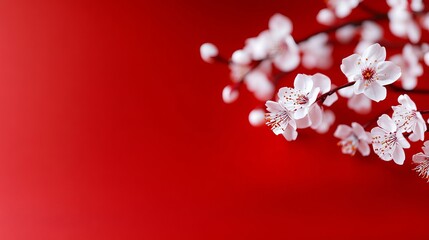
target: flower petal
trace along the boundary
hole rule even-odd
[[[392,62],[388,61],[384,61],[386,62],[382,62],[377,65],[377,82],[384,86],[392,83],[399,79],[401,75],[401,68]]]
[[[386,57],[386,50],[384,47],[380,46],[381,45],[377,43],[370,46],[363,52],[362,56],[362,60],[364,60],[370,64],[378,62],[382,62],[385,61]]]
[[[376,82],[374,82],[364,90],[364,94],[370,99],[377,102],[381,101],[385,99],[387,95],[387,91],[386,88],[380,85]]]

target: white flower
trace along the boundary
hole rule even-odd
[[[389,0],[388,3],[391,8],[388,13],[389,21],[389,27],[391,31],[395,36],[399,37],[408,38],[411,42],[416,43],[420,40],[421,36],[421,32],[420,28],[416,22],[414,21],[412,13],[408,9],[408,2],[405,0],[395,0],[391,1]]]
[[[343,97],[348,98],[348,102],[347,104],[348,108],[349,108],[360,114],[367,114],[371,111],[372,105],[372,101],[367,97],[363,94],[355,94],[354,91],[353,87],[354,86],[341,89],[337,92]]]
[[[429,140],[424,143],[424,146],[422,147],[423,153],[418,153],[413,156],[413,162],[418,165],[417,166],[417,167],[413,169],[423,178],[427,178],[429,183]]]
[[[231,86],[227,86],[223,89],[222,93],[222,97],[224,102],[228,104],[233,102],[236,101],[239,95],[239,92]]]
[[[247,87],[249,91],[253,92],[256,98],[261,101],[265,101],[271,99],[274,93],[275,89],[273,82],[269,80],[267,75],[264,72],[255,70],[249,73],[245,78],[245,82]]]
[[[266,105],[268,113],[266,115],[266,124],[271,127],[272,131],[277,135],[282,134],[288,141],[292,141],[296,139],[298,134],[296,131],[296,122],[292,117],[290,112],[279,103],[272,101],[266,101]]]
[[[303,54],[302,60],[303,66],[310,69],[314,68],[327,69],[332,65],[332,55],[333,47],[330,45],[328,45],[329,36],[325,33],[321,33],[316,35],[317,36],[312,37],[306,41],[301,43],[299,46]]]
[[[252,110],[249,114],[248,120],[251,125],[257,127],[255,126],[260,126],[264,124],[265,120],[265,111],[261,109],[257,108],[257,109]]]
[[[343,43],[347,43],[351,41],[355,36],[357,31],[357,29],[355,26],[351,25],[347,25],[343,27],[342,27],[335,32],[335,35],[339,42]]]
[[[403,49],[402,54],[393,55],[390,60],[401,67],[402,73],[401,77],[402,87],[407,90],[413,90],[417,85],[417,78],[423,74],[423,67],[419,62],[419,58],[420,54],[419,50],[409,44],[406,44]]]
[[[393,63],[385,60],[386,56],[386,50],[378,44],[373,44],[365,50],[361,57],[359,54],[354,54],[342,60],[341,68],[342,72],[347,76],[349,82],[355,82],[354,87],[354,91],[357,95],[362,93],[372,100],[378,102],[385,99],[387,94],[386,88],[384,86],[394,82],[401,76],[401,69]]]
[[[396,124],[388,115],[384,114],[378,119],[377,123],[379,127],[376,127],[371,130],[373,148],[375,153],[383,160],[388,161],[393,160],[396,164],[401,165],[404,163],[405,158],[405,154],[403,148],[410,148],[410,145],[407,140],[403,136],[401,131],[398,130]]]
[[[276,67],[282,71],[293,71],[299,64],[300,60],[299,49],[295,41],[291,35],[292,29],[292,23],[288,18],[280,14],[274,14],[269,21],[269,29],[262,32],[255,38],[246,39],[246,45],[243,50],[249,53],[249,54],[253,60],[259,61],[270,58]]]
[[[327,3],[328,7],[334,10],[336,16],[340,18],[343,18],[349,15],[354,8],[356,8],[361,1],[362,0],[327,0]]]
[[[359,123],[353,122],[350,127],[342,124],[338,126],[334,134],[335,138],[336,137],[342,140],[337,143],[341,148],[343,154],[348,154],[354,156],[357,150],[364,156],[368,156],[370,153],[370,149],[369,145],[371,142],[371,137],[370,133],[365,131],[363,127]]]
[[[214,60],[212,59],[218,56],[218,50],[216,46],[214,44],[210,43],[205,43],[201,45],[200,50],[200,54],[202,59],[206,62],[210,63]]]
[[[377,42],[383,37],[383,29],[377,24],[371,21],[365,21],[362,25],[360,34],[361,38],[358,44],[355,49],[355,53],[357,53],[362,54],[368,47]]]
[[[335,16],[333,11],[327,8],[324,8],[319,11],[316,17],[316,19],[320,24],[329,25],[333,24],[335,21]]]
[[[231,59],[234,64],[247,65],[251,63],[251,58],[249,53],[241,49],[240,50],[236,50],[232,55]]]
[[[315,131],[321,134],[328,132],[329,128],[332,126],[335,121],[335,114],[330,110],[325,110],[324,112],[323,110],[322,120],[318,127],[314,129],[316,130]]]
[[[320,92],[326,91],[326,92],[330,90],[330,79],[322,74],[316,74],[312,76],[303,74],[298,74],[295,79],[294,84],[294,88],[285,87],[280,89],[278,94],[280,103],[293,114],[293,119],[301,119],[307,116],[313,104],[316,100]],[[328,103],[335,101],[333,100],[329,100]]]
[[[419,140],[424,141],[424,134],[427,129],[426,123],[421,114],[417,109],[415,104],[408,95],[404,94],[399,96],[398,101],[401,105],[391,107],[394,111],[392,118],[400,131],[410,133],[409,139],[414,142]]]

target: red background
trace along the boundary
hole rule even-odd
[[[408,155],[407,164],[402,167],[375,158],[349,157],[341,154],[332,135],[318,135],[308,131],[301,132],[298,141],[290,143],[272,134],[267,127],[253,128],[247,123],[247,113],[258,104],[249,93],[243,92],[238,102],[227,106],[221,99],[222,88],[229,83],[227,69],[223,66],[206,64],[199,59],[199,44],[209,41],[217,44],[226,55],[243,46],[244,39],[266,28],[269,17],[277,11],[287,15],[294,21],[294,35],[299,38],[319,28],[314,16],[323,5],[323,1],[198,1],[31,1],[15,0],[0,2],[0,239],[291,239],[304,238],[421,237],[428,236],[426,219],[429,213],[429,186],[411,170],[410,156],[420,148],[421,142]],[[364,122],[371,117],[348,114],[343,100],[333,108],[339,113],[336,123]],[[346,81],[337,68],[330,73],[336,83]],[[373,115],[395,101],[396,95],[392,94]],[[351,48],[335,53],[343,57],[351,53]],[[421,108],[429,108],[429,103],[420,101]]]

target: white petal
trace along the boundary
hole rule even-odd
[[[361,70],[359,66],[360,57],[358,54],[354,54],[350,56],[343,59],[340,67],[342,72],[346,75],[349,81],[353,81],[353,77],[356,75],[361,73]]]
[[[264,124],[265,122],[265,111],[261,109],[253,109],[249,114],[248,120],[252,126],[260,126]]]
[[[323,103],[323,105],[330,107],[328,106],[330,106],[338,100],[338,96],[335,92],[334,94],[329,95],[325,100]]]
[[[318,22],[322,24],[329,25],[333,24],[335,20],[335,16],[333,12],[329,9],[328,8],[324,8],[319,11],[316,18]]]
[[[366,114],[370,112],[371,111],[372,101],[367,97],[363,94],[358,94],[360,95],[355,95],[351,98],[350,98],[348,102],[348,106],[351,110],[352,109],[358,113],[362,114]]]
[[[414,155],[412,159],[414,163],[418,163],[416,164],[422,163],[426,161],[427,156],[421,153],[418,153]]]
[[[381,115],[377,121],[377,125],[389,132],[395,132],[397,128],[395,123],[387,114],[383,114],[382,117]]]
[[[313,87],[313,82],[311,78],[311,76],[303,74],[298,74],[295,79],[294,81],[294,85],[295,89],[300,90],[301,90],[306,93],[309,93]]]
[[[234,63],[239,64],[246,65],[250,63],[251,61],[251,59],[249,53],[243,50],[236,50],[233,54],[231,58]]]
[[[352,134],[352,128],[346,125],[342,124],[340,125],[338,125],[338,126],[335,132],[334,131],[334,136],[340,139],[344,139],[348,137]]]
[[[399,146],[395,146],[395,148],[393,152],[393,159],[395,163],[399,165],[403,165],[403,164],[405,160],[405,154],[403,149]]]
[[[200,50],[200,54],[202,59],[207,62],[212,62],[213,59],[212,58],[216,57],[218,54],[218,50],[216,46],[214,44],[210,43],[205,43],[201,45]]]
[[[317,73],[311,77],[313,81],[313,88],[317,88],[316,87],[320,88],[320,91],[322,94],[328,92],[331,88],[331,82],[330,78],[323,74]]]
[[[222,93],[222,97],[224,102],[227,103],[231,103],[238,99],[239,93],[239,92],[231,87],[232,86],[227,86],[223,89]]]
[[[379,64],[378,63],[377,70],[377,82],[384,86],[392,83],[399,79],[401,75],[401,68],[392,62],[388,61],[386,61]]]
[[[274,31],[282,35],[290,34],[292,31],[292,23],[290,19],[282,14],[276,13],[270,18],[269,23],[269,29]]]
[[[310,126],[314,129],[318,128],[322,122],[323,114],[323,112],[321,108],[316,104],[315,106],[314,104],[309,113],[309,117],[311,121],[312,125]]]
[[[296,140],[298,134],[296,130],[289,125],[288,126],[283,134],[283,135],[287,141],[292,141]]]
[[[370,46],[363,52],[362,59],[370,63],[378,62],[382,62],[385,60],[386,56],[386,50],[385,48],[380,46],[381,45],[377,43]]]
[[[368,144],[364,141],[359,141],[358,149],[359,151],[362,155],[363,156],[368,156],[370,153],[370,148]]]
[[[387,91],[386,88],[380,85],[376,82],[374,82],[364,90],[364,94],[370,99],[377,102],[381,101],[385,99],[387,95]]]

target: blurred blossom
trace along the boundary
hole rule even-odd
[[[231,103],[237,100],[238,96],[239,96],[239,92],[237,90],[230,86],[227,86],[223,89],[222,93],[222,97],[224,102],[227,103]]]
[[[396,64],[401,68],[402,72],[401,78],[402,86],[405,90],[410,90],[414,89],[417,85],[417,81],[418,77],[422,76],[423,72],[423,68],[419,61],[420,50],[410,44],[406,44],[403,49],[402,54],[398,54],[391,57],[390,60]]]
[[[333,111],[329,110],[324,110],[323,113],[322,120],[319,126],[315,129],[317,133],[323,134],[329,131],[329,128],[334,124],[335,120],[335,115]]]
[[[310,69],[315,68],[324,69],[328,69],[332,64],[332,55],[333,47],[328,44],[329,37],[326,33],[322,33],[315,36],[300,44],[299,46],[303,54],[302,61],[303,66]]]
[[[253,126],[260,126],[264,124],[265,122],[265,111],[261,109],[258,109],[260,108],[252,110],[249,114],[249,119],[248,117],[249,123]]]
[[[218,50],[216,46],[214,44],[210,43],[205,43],[201,45],[200,50],[200,54],[202,59],[206,62],[211,63],[216,56],[218,56]]]

